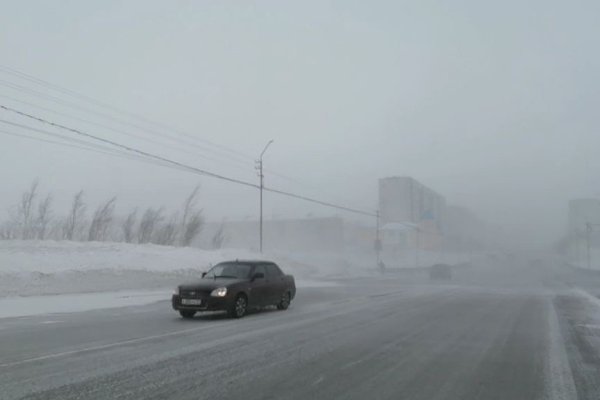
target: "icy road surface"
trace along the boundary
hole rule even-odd
[[[382,279],[348,280],[338,286],[303,288],[289,311],[263,311],[234,321],[217,314],[206,314],[189,321],[179,318],[166,301],[146,305],[75,313],[0,319],[0,399],[340,399],[505,399],[600,399],[600,306],[593,298],[593,287],[580,288],[562,274],[528,268],[461,272],[451,284],[428,283],[424,276],[395,276]]]
[[[171,296],[173,289],[161,289],[159,290],[131,291],[101,292],[54,295],[11,297],[0,297],[0,318],[30,316],[44,314],[69,313],[111,308],[116,308],[153,303],[159,301],[163,301]],[[298,280],[295,285],[300,289],[315,287],[327,287],[336,286],[336,282],[328,281],[318,281]]]

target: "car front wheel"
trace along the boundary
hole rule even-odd
[[[247,300],[245,296],[243,295],[238,295],[231,306],[229,310],[229,316],[235,318],[239,318],[243,317],[246,313],[247,309]]]
[[[291,296],[289,292],[285,292],[287,293],[284,293],[280,301],[277,305],[277,308],[280,310],[287,310],[290,304],[291,300]]]

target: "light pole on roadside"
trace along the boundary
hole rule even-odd
[[[379,210],[376,210],[376,234],[374,246],[376,254],[376,263],[377,267],[381,268],[382,264],[381,258],[382,244],[380,234],[380,214]]]
[[[257,164],[256,168],[257,168],[260,181],[260,207],[259,228],[259,232],[260,242],[259,247],[261,254],[263,250],[263,191],[264,185],[263,162],[263,157],[265,153],[268,148],[273,142],[271,139],[265,146],[263,150],[260,155],[259,160],[257,160]]]

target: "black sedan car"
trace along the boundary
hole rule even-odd
[[[296,292],[295,282],[293,276],[284,274],[275,263],[268,261],[248,261],[237,260],[219,263],[207,272],[197,281],[178,286],[172,297],[172,308],[178,311],[183,318],[192,318],[198,311],[226,311],[232,318],[239,318],[245,315],[249,308],[255,309],[273,305],[282,310],[287,309]]]

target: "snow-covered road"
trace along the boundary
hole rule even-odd
[[[170,299],[174,288],[164,288],[155,290],[131,290],[104,292],[98,292],[32,296],[22,296],[0,297],[0,318],[18,317],[49,314],[81,312],[85,311],[143,305]],[[334,281],[321,281],[300,280],[295,283],[299,289],[308,288],[338,286]]]
[[[145,305],[77,313],[0,319],[0,386],[3,399],[213,399],[217,398],[238,399],[462,399],[598,399],[600,394],[600,307],[586,295],[561,282],[539,278],[540,271],[504,270],[483,272],[463,271],[450,285],[398,278],[347,280],[338,286],[303,288],[290,310],[256,312],[240,320],[230,320],[215,312],[188,321],[178,317],[166,300]]]

